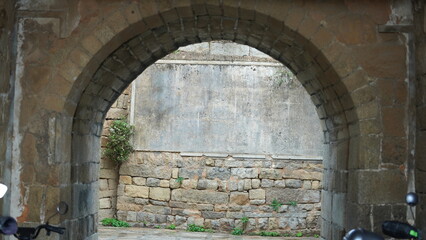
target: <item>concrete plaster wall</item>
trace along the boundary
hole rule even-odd
[[[266,154],[323,156],[324,138],[319,118],[310,97],[288,68],[253,48],[230,42],[213,41],[208,43],[195,44],[178,50],[148,68],[134,82],[134,101],[132,111],[132,121],[136,128],[134,139],[135,149],[147,151],[166,151]]]

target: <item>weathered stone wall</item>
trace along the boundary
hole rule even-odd
[[[111,160],[102,156],[100,161],[99,198],[99,211],[98,215],[100,220],[107,217],[111,218],[116,215],[116,211],[117,189],[119,178],[119,168],[117,164]],[[111,107],[107,114],[105,121],[101,139],[101,144],[102,152],[105,147],[107,142],[107,137],[109,134],[109,127],[113,121],[119,119],[128,118],[129,112],[130,100],[131,88],[127,88]]]
[[[134,82],[134,102],[132,110],[132,120],[135,126],[134,145],[136,149],[146,151],[209,152],[230,153],[304,155],[323,156],[324,147],[324,136],[319,117],[307,92],[289,69],[265,54],[251,47],[226,41],[212,41],[204,43],[191,45],[181,48],[157,62],[144,71]]]
[[[412,13],[408,12],[401,17],[394,17],[393,13],[406,6],[410,8],[413,1],[303,1],[297,0],[245,1],[201,1],[111,0],[99,1],[95,0],[75,1],[51,0],[27,1],[18,1],[15,27],[19,37],[8,45],[18,57],[16,72],[12,71],[13,80],[15,101],[12,109],[8,105],[0,112],[13,121],[13,132],[6,139],[14,142],[11,165],[5,165],[5,170],[12,172],[11,203],[7,209],[22,222],[34,224],[44,219],[57,200],[65,200],[71,203],[70,213],[59,221],[70,230],[63,239],[96,239],[96,228],[98,192],[100,140],[105,114],[124,89],[147,67],[181,46],[214,40],[228,40],[252,46],[290,67],[312,98],[321,119],[329,149],[324,166],[322,217],[323,221],[321,235],[323,239],[341,239],[345,231],[354,227],[379,230],[382,212],[403,218],[404,195],[408,187],[406,167],[413,141],[408,142],[407,131],[413,127],[407,122],[408,115],[416,112],[409,108],[408,98],[413,97],[407,82],[407,40],[402,32],[380,33],[377,26],[392,22],[397,25]],[[420,48],[418,60],[422,63],[424,52]],[[29,211],[36,206],[44,206],[38,211]],[[425,145],[419,140],[419,148]]]
[[[121,166],[120,173],[120,181],[118,189],[117,214],[120,220],[128,221],[137,226],[156,226],[174,224],[181,228],[186,228],[187,224],[195,224],[222,231],[229,231],[236,226],[242,228],[241,218],[248,217],[247,231],[269,230],[274,231],[298,231],[318,233],[320,228],[319,221],[321,206],[322,159],[292,159],[259,155],[226,155],[162,152],[137,152],[132,160]],[[283,204],[276,212],[270,205],[274,199]]]
[[[13,105],[14,87],[13,88],[14,83],[12,80],[12,72],[14,68],[14,53],[11,43],[14,42],[15,34],[14,24],[15,22],[15,12],[13,2],[14,1],[0,0],[0,170],[1,182],[9,186],[11,181],[10,177],[11,173],[10,165],[11,163],[12,136],[13,122],[13,117],[10,113]],[[0,200],[0,209],[4,215],[10,214],[10,191],[1,202]]]
[[[135,148],[139,151],[132,156],[132,161],[122,166],[119,183],[118,200],[116,201],[118,169],[106,159],[101,159],[99,219],[117,216],[134,224],[143,221],[149,226],[172,223],[182,227],[195,222],[218,230],[227,231],[238,224],[242,216],[250,217],[249,230],[299,230],[319,232],[320,197],[322,172],[323,134],[318,117],[309,96],[289,70],[268,56],[248,46],[222,41],[205,43],[187,46],[169,55],[149,68],[136,79],[132,88],[131,120],[135,126]],[[125,115],[129,107],[122,103],[129,95],[122,95],[108,112],[103,133],[103,141],[111,121]],[[273,199],[288,205],[275,214],[269,205]],[[286,211],[291,201],[300,203]],[[208,154],[182,153],[182,151],[203,152]],[[259,155],[233,154],[237,151]],[[285,103],[278,103],[278,99],[285,99]],[[177,182],[177,178],[182,178],[182,185]]]
[[[420,226],[423,232],[426,232],[426,162],[426,82],[426,61],[425,57],[426,47],[426,19],[425,4],[419,1],[415,9],[414,20],[415,26],[414,30],[415,30],[414,38],[412,43],[415,47],[415,52],[410,52],[410,57],[414,57],[416,72],[412,69],[411,75],[415,78],[415,89],[416,96],[415,100],[416,110],[412,109],[412,114],[417,113],[416,118],[414,123],[409,123],[416,126],[415,139],[416,143],[415,154],[415,164],[412,165],[413,169],[415,165],[415,172],[410,172],[415,174],[415,186],[412,186],[420,196],[419,206],[416,209],[416,214],[417,226]]]

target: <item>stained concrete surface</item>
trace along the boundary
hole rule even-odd
[[[235,236],[230,234],[222,233],[191,232],[184,231],[180,230],[156,229],[146,228],[121,228],[103,227],[99,227],[99,240],[113,240],[117,239],[124,240],[179,240],[194,239],[211,240],[215,239],[228,240],[254,240],[256,239],[269,240],[285,239],[290,240],[316,240],[320,238],[296,237],[275,237],[253,236],[249,236],[245,235],[241,236]]]

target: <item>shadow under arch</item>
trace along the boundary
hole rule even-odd
[[[255,11],[256,20],[252,21],[221,14],[215,15],[192,16],[165,22],[161,16],[169,13],[159,12],[157,21],[143,19],[121,32],[108,43],[92,58],[76,81],[67,101],[75,105],[75,111],[72,129],[72,153],[71,162],[72,170],[71,189],[72,201],[78,203],[80,209],[73,209],[72,218],[69,224],[83,224],[79,221],[92,223],[91,227],[85,227],[75,236],[70,236],[71,239],[84,239],[96,233],[97,193],[98,174],[84,174],[98,172],[100,141],[99,141],[106,113],[121,93],[132,81],[150,65],[182,46],[214,40],[228,40],[253,47],[276,59],[291,69],[311,97],[321,121],[326,141],[330,148],[324,157],[324,183],[322,197],[322,237],[326,239],[339,239],[345,231],[355,220],[347,220],[348,204],[351,200],[348,191],[348,164],[352,149],[356,151],[357,146],[351,146],[351,139],[358,136],[357,117],[353,109],[353,103],[348,92],[332,66],[318,48],[300,34],[290,29],[282,22]]]

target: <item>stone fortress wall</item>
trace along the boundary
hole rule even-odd
[[[137,226],[164,226],[172,224],[184,229],[188,224],[195,224],[222,231],[228,231],[235,227],[243,228],[242,217],[250,219],[244,227],[246,231],[290,231],[319,232],[321,204],[323,139],[320,124],[313,105],[305,91],[286,69],[272,59],[252,48],[227,42],[211,42],[188,46],[179,50],[156,63],[142,74],[110,110],[104,129],[104,140],[110,120],[128,115],[137,130],[134,138],[135,152],[129,162],[122,165],[119,172],[109,160],[101,160],[100,199],[99,219],[106,217],[116,217]],[[282,205],[275,211],[271,206],[273,200]],[[284,103],[277,105],[276,98],[285,99]]]

